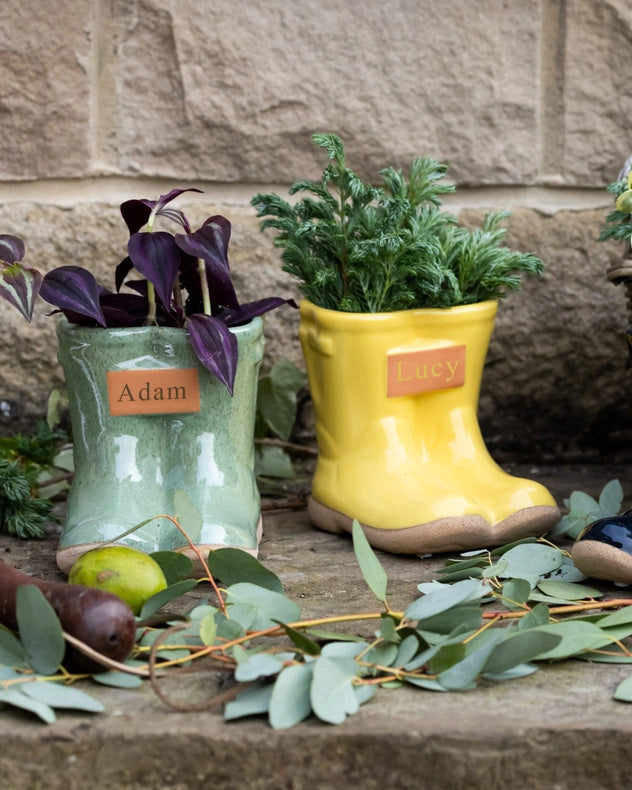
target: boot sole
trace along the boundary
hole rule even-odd
[[[67,575],[75,562],[81,556],[92,549],[101,548],[107,545],[118,545],[99,542],[72,545],[56,551],[56,562],[59,569]],[[196,545],[196,549],[203,555],[207,554],[211,550],[223,548],[237,548],[257,558],[259,546],[262,535],[262,518],[260,515],[256,528],[256,547],[230,546],[223,544],[208,544]],[[196,554],[190,547],[188,546],[173,550],[186,555],[193,562],[194,568],[192,577],[199,578],[205,575],[203,566]]]
[[[398,554],[430,554],[479,549],[501,545],[526,537],[539,537],[552,529],[560,519],[559,509],[555,506],[540,505],[523,509],[514,513],[497,524],[491,524],[481,516],[471,515],[443,518],[427,523],[399,529],[384,529],[362,524],[363,530],[370,544],[375,548]],[[310,497],[308,504],[308,514],[314,526],[331,533],[352,533],[353,518],[326,506]]]

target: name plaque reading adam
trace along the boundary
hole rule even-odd
[[[163,369],[106,371],[110,412],[111,416],[200,412],[200,394],[197,368],[185,369],[167,368]]]
[[[387,397],[395,397],[463,386],[465,379],[466,345],[452,346],[389,354],[387,372]]]

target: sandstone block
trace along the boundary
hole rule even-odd
[[[103,59],[100,88],[108,113],[102,115],[99,144],[105,167],[120,172],[201,177],[217,181],[288,182],[321,172],[323,161],[308,139],[312,131],[337,131],[348,144],[350,160],[359,171],[372,176],[387,163],[403,166],[422,153],[450,162],[454,177],[469,183],[519,182],[535,178],[538,166],[538,90],[539,3],[534,0],[510,4],[488,0],[484,9],[465,0],[449,3],[363,3],[361,15],[354,5],[332,1],[291,3],[277,0],[262,4],[218,0],[207,15],[196,0],[141,0],[135,3],[117,0],[104,9],[102,20]]]
[[[563,68],[565,103],[564,126],[564,178],[567,182],[589,186],[601,186],[614,180],[624,160],[632,154],[629,127],[632,110],[632,97],[629,90],[629,53],[632,34],[632,6],[625,0],[607,0],[589,4],[581,0],[571,0],[567,3],[566,20],[567,33]]]
[[[2,88],[2,142],[0,146],[0,178],[7,180],[83,176],[90,170],[91,144],[91,100],[91,67],[91,47],[93,2],[89,0],[68,0],[55,6],[35,0],[5,0],[0,11],[0,84]]]

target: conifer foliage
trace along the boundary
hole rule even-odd
[[[275,246],[282,248],[283,269],[297,279],[303,295],[319,307],[348,312],[385,312],[422,307],[445,308],[504,297],[509,290],[520,290],[523,275],[541,274],[544,262],[531,254],[512,251],[502,244],[506,231],[500,224],[510,213],[505,211],[488,214],[481,228],[470,231],[458,224],[457,218],[441,209],[441,196],[454,191],[454,186],[442,182],[448,167],[428,157],[414,159],[407,178],[401,170],[389,167],[380,171],[382,185],[374,186],[348,169],[343,144],[335,134],[313,134],[312,141],[326,151],[329,160],[319,181],[296,181],[289,194],[304,194],[293,206],[276,193],[258,193],[251,201],[261,219],[261,230],[276,229]]]

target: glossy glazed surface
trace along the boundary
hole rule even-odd
[[[110,540],[132,526],[161,513],[174,515],[174,493],[184,489],[202,516],[202,523],[187,528],[195,544],[221,544],[249,548],[257,546],[256,530],[259,517],[259,496],[255,480],[253,439],[258,372],[263,352],[262,320],[257,318],[248,325],[234,329],[240,347],[234,397],[198,362],[184,330],[162,327],[114,329],[93,329],[77,327],[62,319],[58,324],[59,360],[64,370],[69,395],[74,447],[75,477],[68,499],[66,520],[59,545],[65,547]],[[198,369],[200,408],[199,412],[110,416],[105,371],[169,369],[173,368]],[[127,536],[121,543],[147,551],[168,550],[185,545],[185,539],[168,520],[156,520]]]
[[[447,309],[426,309],[376,314],[354,314],[325,310],[305,301],[301,305],[300,341],[305,355],[315,413],[319,456],[312,487],[312,498],[332,510],[383,530],[407,528],[447,518],[479,516],[494,525],[516,512],[539,506],[550,507],[553,520],[557,511],[555,500],[541,484],[507,475],[489,456],[478,426],[477,409],[482,372],[497,308],[496,301]],[[401,391],[391,385],[394,377],[414,392],[389,397],[389,393]],[[462,384],[449,378],[463,360],[466,372]]]
[[[578,541],[594,541],[606,544],[620,550],[632,555],[632,516],[621,515],[600,519],[594,522],[585,529],[578,538]]]

